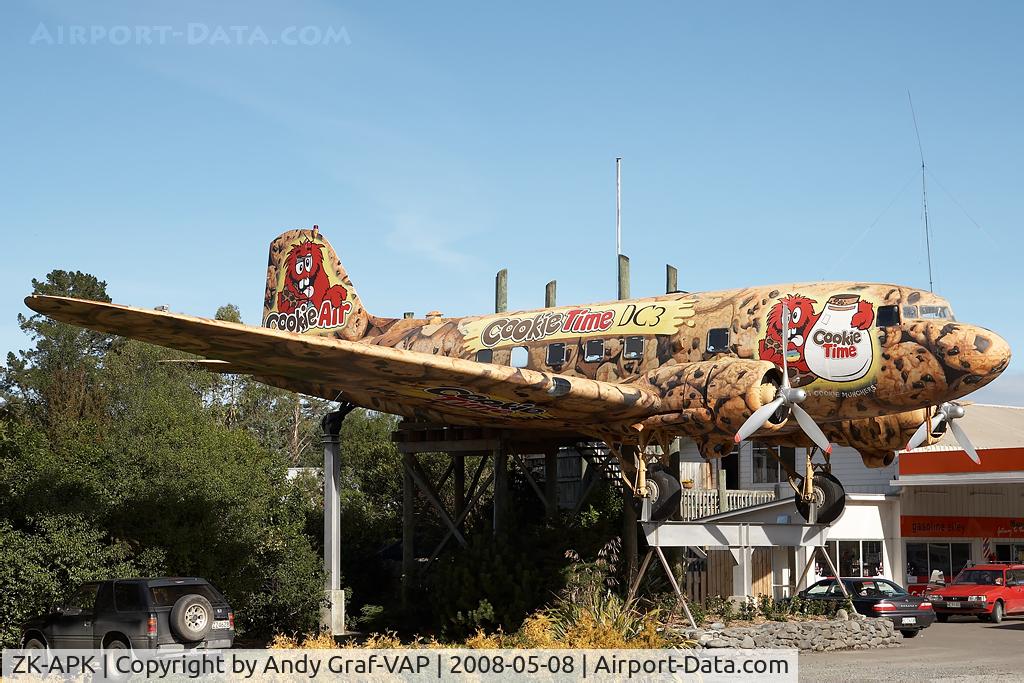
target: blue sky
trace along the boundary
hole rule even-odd
[[[5,2],[0,11],[3,155],[0,165],[0,225],[7,255],[0,298],[0,350],[25,346],[15,319],[32,279],[54,268],[81,269],[107,280],[114,301],[208,315],[226,301],[238,304],[247,322],[259,323],[268,242],[283,229],[317,224],[336,247],[369,310],[384,315],[438,309],[451,315],[487,312],[493,305],[493,274],[509,267],[512,308],[542,305],[544,282],[557,277],[561,304],[614,298],[614,156],[623,160],[623,249],[632,258],[634,296],[661,293],[666,261],[678,265],[683,289],[703,290],[782,281],[854,279],[927,286],[917,145],[906,94],[912,90],[927,160],[936,290],[950,299],[960,319],[991,327],[1024,350],[1020,276],[1024,53],[1019,34],[1024,6],[1014,2],[800,3],[482,3],[56,2]],[[1024,405],[1024,377],[1019,361],[979,399]],[[95,37],[71,43],[74,26]]]

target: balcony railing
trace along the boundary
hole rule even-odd
[[[776,492],[772,490],[726,490],[724,506],[720,503],[719,491],[715,489],[683,489],[681,501],[682,519],[687,520],[699,519],[725,512],[752,506],[776,500]]]

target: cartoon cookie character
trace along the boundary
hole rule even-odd
[[[327,274],[323,267],[323,257],[322,246],[310,241],[305,241],[293,246],[286,259],[286,270],[283,289],[278,295],[278,311],[285,313],[292,313],[304,303],[309,302],[318,309],[324,301],[328,301],[336,308],[341,307],[342,302],[348,298],[348,293],[342,285],[330,285]]]
[[[766,336],[759,341],[759,357],[782,367],[785,352],[788,367],[802,377],[806,376],[809,382],[821,376],[821,370],[815,371],[808,362],[808,344],[811,340],[813,331],[823,326],[822,313],[816,313],[814,307],[818,302],[805,296],[797,294],[781,298],[768,312]],[[829,298],[828,307],[851,306],[849,325],[851,329],[865,331],[869,329],[874,321],[873,305],[852,295],[841,295]],[[784,309],[790,310],[789,337],[783,344],[782,313]]]

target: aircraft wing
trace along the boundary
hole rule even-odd
[[[660,412],[661,398],[650,388],[624,385],[329,338],[297,334],[186,315],[64,297],[30,296],[25,301],[28,308],[60,321],[123,336],[201,356],[221,363],[199,362],[211,370],[251,374],[261,382],[334,400],[347,400],[367,408],[425,419],[443,418],[453,423],[562,429],[569,428],[585,433],[617,424],[625,426]]]

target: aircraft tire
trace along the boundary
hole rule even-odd
[[[841,516],[845,508],[845,491],[839,480],[830,474],[816,473],[814,477],[814,488],[821,493],[821,501],[818,506],[817,515],[817,523],[827,525],[832,523]],[[810,505],[803,501],[800,496],[796,494],[795,503],[798,511],[805,520],[809,521],[810,515]]]
[[[647,479],[651,513],[651,520],[660,521],[669,517],[680,509],[681,491],[681,483],[668,472],[661,468],[649,469]]]

